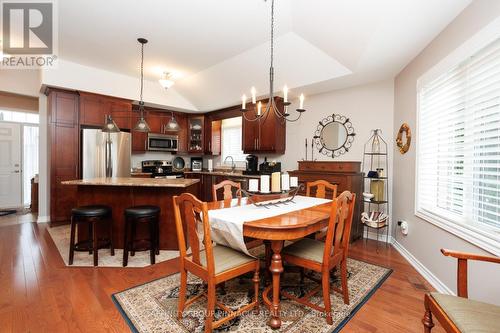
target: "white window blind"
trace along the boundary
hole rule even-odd
[[[222,120],[221,128],[222,138],[221,137],[222,145],[222,163],[227,156],[232,156],[235,162],[245,162],[247,155],[243,153],[242,148],[242,117],[235,117]]]
[[[422,87],[419,92],[417,179],[417,213],[438,217],[446,221],[487,232],[497,237],[500,232],[500,40],[497,40],[460,64]]]

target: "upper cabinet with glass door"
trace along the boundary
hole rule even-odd
[[[204,116],[189,116],[188,119],[188,153],[198,153],[202,154],[204,151]]]

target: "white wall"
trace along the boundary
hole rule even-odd
[[[414,215],[415,185],[415,148],[414,144],[406,155],[394,154],[394,199],[393,212],[394,220],[403,219],[409,221],[409,234],[405,237],[396,229],[395,236],[397,242],[437,278],[438,283],[444,283],[444,287],[456,291],[456,260],[445,257],[440,254],[439,248],[447,248],[462,251],[484,254],[485,252],[473,245]],[[438,63],[450,53],[494,19],[500,16],[500,1],[492,0],[482,0],[474,2],[468,7],[395,78],[395,95],[394,134],[403,122],[407,122],[416,134],[416,90],[418,78]],[[500,304],[500,267],[490,264],[472,264],[469,271],[470,297],[492,303]]]
[[[50,162],[50,156],[48,132],[47,96],[43,94],[39,94],[39,205],[38,222],[48,222],[50,218],[50,168],[49,170]]]
[[[40,90],[40,70],[30,70],[2,69],[0,72],[0,91],[30,96],[38,97]]]
[[[305,158],[305,139],[308,138],[308,159],[311,159],[311,140],[318,125],[319,121],[333,113],[343,115],[350,118],[356,135],[352,147],[346,154],[334,159],[334,161],[362,161],[364,144],[371,137],[371,130],[378,128],[382,130],[382,135],[388,144],[388,151],[393,152],[393,117],[394,87],[392,79],[386,80],[305,97],[305,106],[307,110],[297,122],[287,122],[286,133],[287,138],[285,155],[275,155],[265,154],[259,155],[259,164],[267,156],[269,161],[275,160],[281,162],[283,171],[297,170],[298,166],[297,162]],[[332,158],[320,154],[315,149],[314,158],[319,160],[332,161]],[[219,165],[221,158],[215,157],[215,166]],[[290,111],[292,120],[296,115],[296,111]],[[289,110],[295,110],[298,105],[292,104]],[[392,164],[392,153],[388,164]],[[297,102],[293,98],[291,102]],[[211,158],[205,155],[205,159]]]
[[[364,144],[371,137],[371,130],[378,128],[382,129],[382,135],[388,143],[391,152],[393,144],[392,136],[394,88],[392,79],[359,86],[308,96],[305,101],[305,106],[307,110],[297,122],[287,122],[287,131],[286,154],[275,159],[281,161],[283,170],[293,170],[298,168],[297,162],[305,157],[305,141],[307,137],[309,146],[308,159],[311,159],[310,143],[319,122],[324,118],[334,113],[346,116],[350,119],[356,134],[353,144],[349,152],[332,160],[347,161],[362,161]],[[319,154],[316,149],[313,156],[319,160],[331,161],[332,158]],[[292,104],[289,110],[295,110],[297,106]],[[295,116],[296,111],[291,111],[291,118]]]
[[[63,60],[59,60],[56,68],[47,69],[43,69],[41,73],[41,80],[43,85],[72,90],[78,90],[133,100],[139,100],[140,83],[139,72],[137,77],[133,77],[92,67],[82,65],[68,61]],[[182,110],[195,111],[196,109],[190,102],[181,95],[175,91],[175,86],[167,91],[156,82],[144,80],[144,100],[149,103],[176,110]]]

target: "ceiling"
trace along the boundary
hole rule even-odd
[[[263,96],[268,90],[269,47],[270,33],[270,2],[261,0],[125,0],[74,0],[59,2],[59,55],[65,60],[136,77],[139,73],[140,49],[136,39],[143,36],[149,40],[145,48],[145,74],[147,78],[156,81],[164,70],[175,71],[177,78],[173,90],[188,100],[200,111],[212,110],[238,103],[243,92],[249,95],[250,87],[254,86]],[[465,8],[472,0],[275,0],[275,84],[278,90],[286,83],[290,88],[292,98],[302,91],[310,94],[393,77]]]

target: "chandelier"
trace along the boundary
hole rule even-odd
[[[298,116],[294,119],[289,118],[288,108],[291,103],[288,99],[288,89],[286,84],[283,89],[283,98],[284,112],[281,112],[278,108],[274,99],[274,66],[273,68],[274,60],[274,0],[271,0],[271,35],[270,58],[269,81],[269,92],[268,101],[264,111],[262,108],[262,101],[257,102],[256,97],[256,91],[255,87],[251,87],[251,101],[254,111],[254,117],[252,118],[247,117],[248,112],[247,105],[247,97],[244,93],[242,97],[242,102],[241,109],[243,117],[248,121],[256,121],[268,116],[269,112],[273,112],[277,117],[283,121],[291,121],[289,122],[297,121],[306,110],[304,108],[304,96],[302,93],[299,98],[299,108],[296,109]]]

